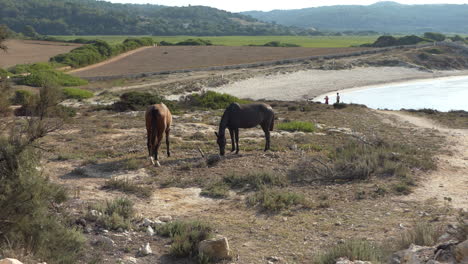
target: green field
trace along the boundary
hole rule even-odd
[[[277,41],[299,45],[303,47],[347,47],[360,45],[366,43],[373,43],[379,36],[215,36],[217,37],[209,36],[204,37],[192,36],[146,36],[150,37],[159,42],[164,40],[168,42],[175,43],[191,38],[200,38],[210,40],[214,45],[235,46],[243,46],[251,44],[258,45],[262,45],[271,41]],[[55,36],[54,37],[65,40],[72,40],[77,38],[94,39],[101,39],[114,44],[119,43],[131,36]],[[136,37],[144,37],[142,36],[133,36]]]

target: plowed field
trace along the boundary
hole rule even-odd
[[[8,48],[8,52],[0,52],[0,67],[5,68],[13,66],[17,64],[22,64],[40,62],[46,62],[52,57],[58,54],[66,53],[73,49],[81,46],[81,44],[66,43],[58,42],[39,41],[33,40],[9,40],[5,42],[5,43]]]
[[[346,53],[362,50],[362,48],[312,48],[292,47],[288,48],[268,47],[250,47],[204,46],[166,46],[162,47],[154,47],[142,50],[129,56],[103,64],[100,66],[76,71],[72,74],[81,77],[111,76],[177,70],[229,65],[243,64],[272,61],[321,55],[326,55]]]

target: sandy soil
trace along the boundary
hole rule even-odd
[[[256,100],[282,100],[291,101],[312,99],[322,94],[334,91],[365,86],[418,79],[434,78],[455,75],[468,75],[468,71],[447,71],[427,72],[411,68],[399,67],[367,67],[365,68],[357,68],[342,70],[308,70],[300,71],[288,74],[279,74],[267,76],[260,76],[234,83],[225,85],[219,88],[213,89],[219,92],[228,93],[241,98],[248,98]]]
[[[364,48],[300,48],[252,47],[201,46],[158,46],[160,47],[146,49],[128,56],[124,59],[118,60],[111,63],[105,63],[98,67],[88,70],[77,72],[74,75],[81,77],[110,76],[141,73],[186,69],[201,68],[215,66],[233,65],[249,63],[253,63],[286,59],[299,58],[321,55],[325,55],[354,52]]]
[[[419,129],[426,130],[437,130],[447,137],[447,147],[451,154],[441,154],[436,157],[438,169],[425,176],[426,179],[421,182],[411,195],[402,197],[407,201],[422,201],[434,198],[442,204],[445,200],[455,208],[468,210],[468,129],[452,129],[443,127],[430,120],[401,112],[391,111],[382,112],[393,116],[411,126],[415,126]]]
[[[81,44],[66,43],[58,42],[39,41],[33,40],[9,40],[5,42],[5,43],[8,48],[8,52],[0,52],[0,67],[9,67],[13,66],[17,64],[21,64],[41,62],[46,62],[52,57],[59,54],[66,53],[75,48],[82,46]]]

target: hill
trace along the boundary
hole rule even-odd
[[[117,4],[94,0],[0,0],[0,24],[5,24],[16,32],[28,33],[27,25],[32,26],[39,34],[56,35],[135,35],[289,35],[303,32],[304,30],[261,22],[247,15],[237,14],[203,6],[171,7],[157,5]]]
[[[343,5],[301,9],[293,10],[275,10],[268,12],[255,11],[243,12],[243,14],[248,15],[263,21],[274,22],[282,25],[306,28],[314,28],[321,31],[325,30],[336,31],[361,31],[366,30],[390,33],[418,33],[430,31],[458,33],[468,33],[468,16],[465,15],[468,11],[468,5],[451,5],[447,4],[427,5],[405,5],[392,2],[381,2],[368,6],[348,5]]]

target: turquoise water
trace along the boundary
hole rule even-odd
[[[461,110],[468,111],[468,75],[461,77],[454,77],[428,80],[376,86],[363,87],[363,89],[358,89],[344,90],[340,92],[341,102],[348,103],[364,104],[371,108],[378,109],[382,109],[399,110],[403,108],[410,109],[432,108],[440,111]],[[330,103],[334,103],[336,99],[336,93],[329,93]],[[315,98],[323,102],[325,95]]]

